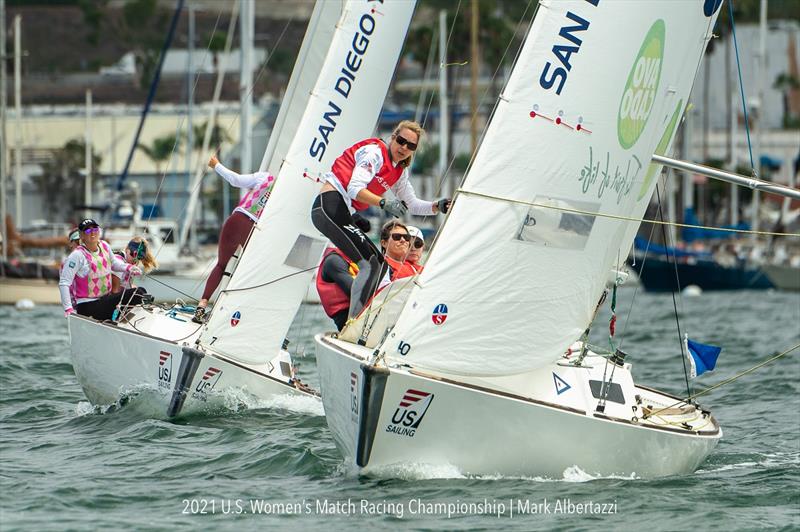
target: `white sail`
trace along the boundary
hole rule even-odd
[[[335,27],[331,22],[340,19],[344,5],[342,1],[318,1],[315,5],[285,93],[260,166],[260,171],[266,171],[277,175],[302,118],[317,79],[316,73],[320,71],[333,38]]]
[[[623,259],[618,250],[628,250],[638,223],[616,217],[641,219],[652,194],[660,168],[649,164],[653,152],[665,153],[671,143],[692,86],[693,78],[713,27],[720,1],[676,0],[664,2],[585,0],[543,1],[477,155],[422,273],[384,347],[388,357],[422,368],[463,375],[505,375],[540,367],[565,352],[589,325],[612,267]]]
[[[261,363],[272,357],[281,344],[299,306],[326,244],[326,240],[311,224],[310,215],[311,205],[321,186],[318,180],[345,148],[372,133],[389,85],[415,5],[414,0],[404,0],[388,2],[352,0],[347,2],[340,19],[324,21],[337,27],[331,45],[297,131],[279,171],[276,183],[266,208],[254,230],[230,283],[220,296],[200,341],[218,352],[245,363]]]

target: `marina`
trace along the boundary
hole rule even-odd
[[[800,527],[800,412],[800,11],[784,0],[677,0],[673,2],[578,0],[436,2],[432,0],[276,0],[30,3],[0,2],[0,276],[0,335],[6,376],[0,390],[0,530],[314,527],[388,529],[792,529]],[[43,34],[55,15],[78,29],[55,48]]]

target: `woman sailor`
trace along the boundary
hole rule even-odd
[[[224,223],[219,238],[218,259],[206,282],[205,288],[197,307],[193,321],[197,323],[203,322],[209,300],[221,281],[226,265],[236,250],[238,246],[244,247],[254,225],[258,220],[268,199],[276,178],[267,172],[259,172],[241,175],[227,168],[220,163],[216,155],[212,155],[207,165],[234,187],[248,189],[238,205]]]
[[[94,219],[85,219],[78,226],[81,243],[67,258],[61,272],[59,286],[62,304],[66,316],[75,312],[79,314],[101,320],[111,319],[115,309],[121,303],[128,305],[140,304],[142,295],[146,293],[142,288],[128,289],[116,294],[111,293],[112,281],[112,272],[126,272],[132,275],[141,275],[141,270],[136,266],[128,264],[112,253],[108,243],[100,239],[100,226]],[[76,301],[74,307],[72,299],[73,295]]]
[[[354,223],[352,215],[355,211],[362,211],[372,206],[378,207],[394,217],[401,217],[409,211],[415,215],[427,215],[447,213],[451,199],[442,199],[437,202],[425,201],[417,198],[409,179],[408,170],[423,130],[417,122],[402,121],[395,128],[388,143],[380,139],[370,138],[359,142],[348,148],[334,161],[331,171],[325,175],[325,182],[313,205],[311,215],[314,226],[330,240],[340,250],[358,264],[359,271],[353,283],[353,291],[351,299],[351,317],[357,315],[375,291],[379,279],[384,276],[386,267],[381,252]],[[390,188],[397,199],[386,199],[382,197]]]
[[[158,267],[157,261],[151,251],[148,242],[142,236],[136,236],[130,240],[124,251],[123,260],[127,263],[138,267],[146,274]],[[112,292],[116,293],[124,289],[133,288],[132,280],[134,276],[128,271],[120,273],[114,272],[112,280]]]

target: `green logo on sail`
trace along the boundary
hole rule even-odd
[[[681,99],[678,103],[669,123],[668,123],[662,136],[655,150],[655,154],[660,155],[664,155],[673,137],[681,113],[683,101]],[[652,162],[648,167],[642,186],[639,192],[637,200],[641,199],[649,189],[651,183],[656,173],[656,169],[660,166]]]
[[[653,107],[660,78],[664,47],[665,33],[665,26],[663,20],[657,20],[651,27],[646,36],[629,75],[620,105],[618,117],[618,133],[621,146],[626,149],[630,148],[636,143],[644,129]]]

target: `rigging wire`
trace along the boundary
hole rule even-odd
[[[525,8],[518,21],[512,36],[509,40],[497,65],[491,77],[489,82],[483,92],[474,113],[471,117],[470,124],[476,121],[478,114],[478,110],[483,104],[493,84],[514,41],[514,37],[518,34],[520,28],[525,20],[533,0],[529,0]],[[441,191],[444,183],[455,161],[455,154],[450,160],[449,164],[440,178],[434,195],[438,195]],[[479,147],[491,122],[491,116],[485,123],[477,144]],[[477,150],[476,153],[471,153],[468,166],[464,173],[461,182],[462,185],[474,160]],[[522,50],[525,39],[523,38],[516,52],[513,63],[515,64]],[[462,147],[466,140],[464,137],[459,142],[458,146],[451,151],[454,154]],[[491,115],[493,116],[502,97],[502,92],[496,100]],[[539,3],[537,2],[536,8],[531,16],[531,21],[538,11]],[[438,237],[438,232],[431,246],[431,251]],[[530,31],[530,21],[526,33]],[[454,197],[459,192],[460,188],[454,193]]]
[[[737,69],[738,73],[744,118],[750,162],[753,176],[759,177],[757,174],[753,156],[751,139],[750,135],[748,114],[742,77],[740,57],[739,58],[738,42],[736,36],[735,23],[733,11],[733,0],[729,0],[728,3],[731,26],[736,58]]]
[[[683,335],[681,330],[680,319],[677,306],[676,293],[674,289],[671,293],[679,343],[681,352],[681,358],[683,366],[687,390],[687,395],[691,396],[691,392],[685,354],[684,350]],[[674,241],[673,244],[673,253],[667,253],[667,261],[672,263],[674,270],[676,280],[677,290],[680,290],[680,281],[677,266],[677,259],[674,254]],[[658,210],[659,217],[663,220],[663,213],[659,187],[656,185],[656,190]],[[662,236],[665,243],[669,244],[670,241],[666,232],[666,228],[662,224]]]
[[[294,20],[294,18],[288,19],[276,41],[273,51],[262,64],[254,79],[248,91],[248,96],[252,93],[257,83],[263,74],[280,42],[284,37],[288,28]],[[225,135],[221,135],[219,141],[215,147],[214,152],[218,153],[224,141],[224,138],[238,121],[242,110],[238,110],[225,131]],[[210,47],[217,30],[218,24],[222,14],[222,10],[220,10],[207,46],[205,53],[201,62],[201,67],[205,64],[205,60],[209,55]],[[238,14],[237,4],[234,4],[234,8],[231,17],[231,28],[228,33],[231,37],[235,32],[235,21]],[[157,199],[164,184],[166,179],[166,170],[160,181],[155,198]],[[201,73],[198,69],[192,91],[196,89]],[[176,143],[174,144],[170,160],[174,158],[179,139],[176,138]],[[195,193],[198,188],[202,186],[202,178],[190,193],[190,195]],[[182,217],[188,207],[188,203],[183,206],[180,212],[178,218]],[[163,240],[166,240],[174,233],[171,227]],[[183,128],[182,123],[187,119],[181,116],[179,127],[181,131]],[[156,258],[161,250],[161,248],[155,252]],[[166,285],[174,290],[179,291],[173,287]],[[153,213],[151,210],[150,216],[151,218]],[[191,123],[187,127],[192,127]],[[203,170],[207,173],[207,168]]]

